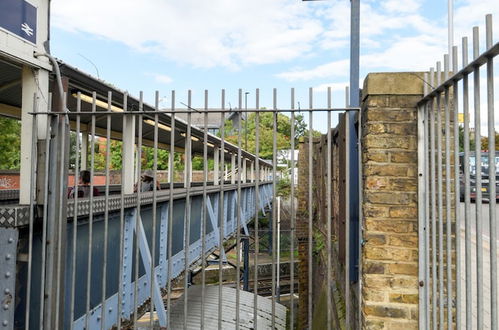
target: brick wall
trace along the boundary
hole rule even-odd
[[[418,329],[418,242],[417,185],[417,118],[416,105],[422,96],[423,88],[422,74],[408,73],[370,73],[364,83],[362,108],[363,114],[362,168],[363,176],[363,239],[365,243],[362,254],[362,323],[364,329],[405,329]]]
[[[308,293],[312,293],[312,329],[323,329],[327,318],[327,259],[328,255],[327,244],[327,222],[331,221],[331,242],[332,266],[331,273],[332,293],[337,309],[332,317],[344,325],[344,299],[345,295],[344,258],[340,258],[340,252],[345,250],[342,245],[346,242],[344,235],[345,212],[344,197],[347,182],[340,178],[345,166],[345,158],[340,156],[344,151],[344,121],[342,118],[339,125],[332,132],[331,150],[327,147],[327,134],[313,139],[312,152],[312,182],[309,182],[309,149],[308,138],[300,143],[300,150],[298,163],[299,179],[297,190],[298,203],[296,232],[299,250],[299,270],[298,274],[299,290],[298,329],[303,329],[307,327],[308,308]],[[331,151],[331,206],[331,219],[328,219],[327,184],[327,154]],[[309,229],[309,189],[312,190],[312,257],[311,264],[308,257],[309,245],[308,233]],[[312,287],[308,288],[308,275],[309,267],[312,267]],[[357,324],[355,317],[358,313],[353,313],[352,324]],[[335,328],[336,323],[332,320],[332,327]],[[351,302],[353,306],[357,306],[355,302]],[[350,296],[354,296],[353,290]]]

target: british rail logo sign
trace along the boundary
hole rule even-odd
[[[0,0],[0,28],[25,40],[34,44],[36,44],[37,20],[37,8],[26,1],[22,0]]]

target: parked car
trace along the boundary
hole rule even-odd
[[[476,185],[477,167],[480,169],[481,173],[481,185],[482,199],[486,201],[490,200],[489,183],[489,152],[481,152],[481,162],[480,166],[477,166],[475,154],[474,152],[470,152],[469,156],[470,178],[470,193],[469,191],[470,200],[474,202],[476,199],[477,189]],[[459,157],[460,169],[460,200],[464,201],[465,197],[464,168],[464,153],[460,153]],[[495,151],[496,185],[496,194],[495,199],[499,201],[499,151]]]

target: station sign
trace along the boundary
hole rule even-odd
[[[22,0],[0,0],[0,28],[23,39],[24,40],[36,45],[37,29],[37,8],[26,1]]]

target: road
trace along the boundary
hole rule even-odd
[[[484,300],[483,305],[484,325],[483,329],[490,329],[490,317],[491,313],[490,296],[490,282],[491,278],[490,257],[490,233],[489,206],[491,205],[496,208],[496,217],[495,221],[498,221],[499,213],[499,204],[488,204],[484,203],[481,205],[472,203],[470,208],[471,236],[471,278],[472,287],[471,296],[472,315],[473,329],[478,329],[477,324],[477,270],[476,261],[477,257],[476,230],[476,208],[480,207],[481,214],[480,218],[482,222],[483,228],[482,232],[483,244],[481,248],[483,255],[483,284]],[[461,221],[461,253],[462,257],[461,268],[461,284],[462,290],[461,309],[462,329],[465,329],[466,315],[466,304],[471,303],[466,298],[466,282],[465,243],[465,221]],[[461,219],[464,219],[464,214],[465,208],[464,203],[460,203],[460,213]],[[495,237],[499,239],[499,229]]]

